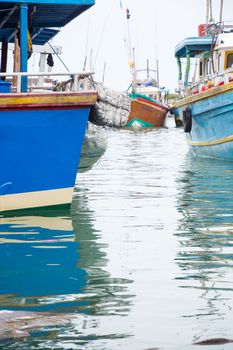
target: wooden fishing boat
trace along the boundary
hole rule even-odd
[[[131,105],[130,112],[127,123],[127,126],[134,127],[160,127],[164,126],[166,118],[169,108],[164,104],[159,101],[149,97],[149,96],[137,93],[131,94]]]
[[[135,69],[133,64],[133,70],[132,91],[129,95],[131,99],[131,105],[127,123],[126,126],[131,127],[163,127],[165,123],[166,118],[169,108],[165,103],[165,99],[166,93],[159,87],[158,80],[158,67],[157,71],[149,69],[149,65],[147,60],[147,69],[143,70],[135,70]],[[145,71],[147,72],[147,76],[145,80],[140,80],[137,78],[139,72],[143,72]],[[157,72],[157,80],[150,77],[151,71],[153,74]]]
[[[4,1],[0,0],[1,19],[0,28],[0,39],[2,46],[0,92],[0,127],[1,131],[0,146],[2,155],[1,160],[0,187],[0,212],[4,211],[69,204],[71,203],[84,136],[91,107],[96,103],[97,94],[91,86],[85,88],[83,83],[85,76],[76,72],[64,73],[48,72],[29,73],[28,68],[28,60],[34,45],[43,45],[58,33],[59,29],[53,27],[61,28],[94,4],[94,0],[39,0],[35,1],[29,0],[24,1],[16,0]],[[59,91],[49,90],[45,87],[31,84],[34,78],[38,83],[45,76],[53,79],[55,76],[59,78],[67,74],[70,82],[69,88],[65,91]],[[7,58],[9,43],[14,43],[14,71],[12,74]],[[53,14],[56,6],[56,15]]]
[[[222,22],[222,10],[223,2],[222,0],[220,11],[220,19],[218,23],[212,23],[208,20],[206,24],[200,25],[198,29],[199,36],[184,39],[175,49],[175,55],[178,61],[179,73],[179,90],[180,98],[174,103],[173,110],[177,122],[182,120],[188,143],[195,154],[204,157],[211,157],[223,159],[233,160],[233,67],[233,25]],[[190,63],[192,59],[195,60],[195,67],[194,76],[191,83],[189,79],[190,71]],[[181,58],[186,60],[186,72],[182,80]],[[212,2],[207,1],[207,18],[209,18],[209,10]]]

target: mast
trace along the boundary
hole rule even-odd
[[[149,59],[147,59],[147,78],[149,81]]]
[[[156,66],[157,80],[156,78],[157,82],[157,86],[159,87],[159,69],[158,58],[156,61]]]
[[[206,29],[209,22],[209,18],[210,4],[209,0],[206,0]]]
[[[102,83],[104,83],[105,75],[106,66],[106,62],[104,62],[103,73],[102,79]]]
[[[220,9],[220,16],[219,21],[221,24],[222,20],[223,6],[223,0],[221,0]]]
[[[131,69],[132,75],[132,92],[134,93],[136,92],[137,82],[136,70],[135,63],[135,49],[134,47],[132,51],[133,53],[133,57]]]

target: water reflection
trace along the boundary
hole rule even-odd
[[[73,202],[72,210],[40,211],[35,214],[20,216],[2,217],[0,223],[0,248],[1,264],[0,277],[1,281],[0,296],[0,309],[65,312],[80,312],[90,314],[126,314],[129,310],[131,296],[127,296],[127,285],[132,281],[125,279],[113,279],[109,272],[105,271],[105,267],[108,262],[105,251],[107,245],[99,241],[102,234],[94,228],[95,220],[94,213],[88,209],[88,198],[84,192],[76,195]]]
[[[87,213],[86,209],[88,205],[88,190],[83,188],[78,190],[72,204],[72,209],[73,227],[76,233],[75,239],[79,242],[78,253],[79,251],[79,259],[77,266],[85,270],[87,274],[86,273],[85,279],[86,283],[82,288],[82,292],[85,296],[85,299],[89,301],[88,308],[86,305],[85,309],[96,315],[108,315],[112,314],[123,315],[128,314],[130,308],[132,295],[127,292],[128,288],[128,284],[132,282],[132,280],[121,278],[112,278],[109,272],[104,269],[108,262],[106,253],[108,246],[107,244],[101,242],[101,232],[94,228],[94,216],[90,209]]]
[[[182,214],[176,234],[180,243],[176,259],[180,269],[179,279],[179,286],[186,289],[186,297],[188,298],[187,287],[197,298],[192,298],[193,306],[185,310],[183,317],[196,318],[194,341],[204,338],[220,336],[230,334],[231,329],[225,326],[232,321],[231,316],[233,305],[232,301],[233,283],[232,275],[233,257],[232,249],[233,241],[233,164],[214,160],[189,158],[186,162],[184,171],[178,182],[179,191],[178,200],[178,210]],[[209,327],[211,321],[211,334]]]

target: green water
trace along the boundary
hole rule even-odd
[[[92,170],[79,175],[71,211],[61,210],[14,217],[2,217],[0,223],[1,284],[0,309],[35,312],[42,316],[41,328],[29,330],[29,335],[20,339],[11,334],[0,342],[0,349],[81,349],[103,350],[200,349],[232,349],[233,344],[197,346],[191,344],[203,340],[217,338],[233,339],[232,323],[233,319],[233,247],[233,163],[194,159],[188,151],[183,130],[175,128],[171,119],[167,128],[138,131],[108,129],[108,149]],[[43,324],[43,317],[47,313],[60,317],[69,315],[69,322]]]

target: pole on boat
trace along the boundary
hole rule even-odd
[[[156,77],[157,83],[158,88],[160,83],[159,80],[159,69],[158,58],[156,61],[156,67],[157,79]]]
[[[223,6],[223,0],[221,0],[220,11],[220,16],[219,21],[221,24],[222,20]]]
[[[210,4],[209,0],[206,0],[206,20],[205,31],[205,35],[207,35],[207,31],[209,20],[210,5]]]
[[[1,73],[5,73],[7,70],[7,59],[8,47],[8,43],[5,39],[3,42],[2,40],[2,44],[1,61],[1,70],[0,68]],[[1,77],[2,80],[4,80],[7,78],[5,77]]]
[[[187,88],[188,84],[189,75],[190,67],[190,52],[188,48],[186,46],[186,66],[185,75],[184,84]]]
[[[20,6],[20,71],[23,72],[27,72],[27,68],[28,50],[27,35],[28,37],[28,7],[26,3],[22,3]],[[27,92],[27,77],[23,76],[21,80],[21,92]]]
[[[137,82],[136,70],[135,63],[135,49],[134,47],[132,51],[133,53],[133,58],[131,70],[132,70],[132,92],[134,93],[136,92]]]
[[[102,79],[102,83],[104,83],[105,75],[106,66],[106,62],[104,62],[103,74]]]
[[[147,78],[149,81],[149,59],[147,59]]]
[[[91,49],[90,54],[90,71],[93,71],[92,64],[92,59],[93,49]]]
[[[20,47],[19,47],[17,35],[15,33],[14,42],[14,54],[13,71],[16,72],[20,72]],[[13,79],[13,83],[12,81],[13,87],[15,87],[17,86],[17,76],[14,76]]]

